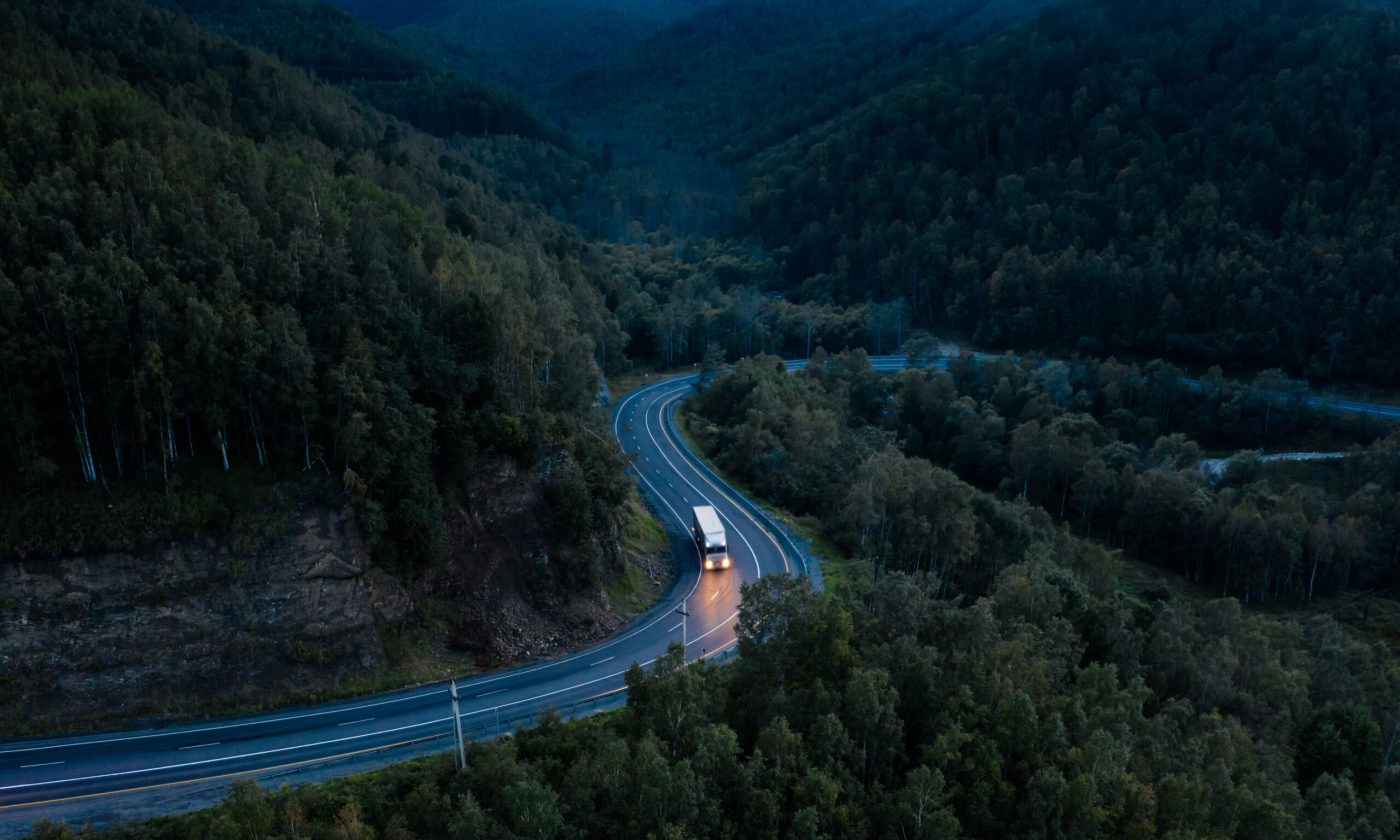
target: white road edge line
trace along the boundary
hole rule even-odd
[[[445,685],[422,693],[388,698],[373,702],[265,719],[246,720],[195,728],[184,728],[105,738],[77,739],[55,743],[0,749],[0,755],[18,754],[70,748],[78,748],[154,738],[170,737],[292,721],[356,711],[363,709],[424,699],[439,694],[446,694],[449,690]],[[575,661],[587,656],[593,656],[650,628],[666,618],[669,613],[662,613],[648,623],[589,650],[519,670],[513,670],[463,684],[464,689],[478,688],[501,680],[529,674]],[[629,393],[619,405],[613,424],[614,435],[621,446],[620,425],[625,405],[644,393],[669,387],[678,383],[674,380],[663,380]],[[688,530],[687,522],[661,495],[646,477],[638,473],[641,478],[672,512],[683,531]],[[686,598],[693,595],[699,581],[698,576]]]
[[[249,758],[364,739],[449,722],[452,718],[444,717],[365,734],[342,737],[303,745],[295,745],[226,757],[219,757],[178,764],[147,768],[139,768],[111,773],[19,784],[0,787],[0,791],[14,790],[126,776],[170,770]],[[462,716],[463,718],[486,713],[553,695],[623,675],[623,670],[603,677],[492,708],[485,708]],[[705,658],[713,657],[725,649],[736,644],[737,638],[706,654]],[[260,768],[250,768],[247,772],[257,772]]]
[[[376,732],[331,739],[310,744],[292,745],[226,757],[218,757],[182,763],[120,771],[109,773],[4,786],[0,786],[0,791],[16,790],[51,785],[66,784],[173,770],[258,757],[263,756],[363,739],[396,732],[449,722],[451,717],[446,717]],[[257,768],[252,768],[248,772],[255,772]]]
[[[791,567],[787,553],[773,534],[734,499],[734,495],[741,495],[726,485],[720,486],[711,481],[702,471],[695,468],[684,455],[679,445],[670,436],[670,424],[661,416],[663,433],[666,435],[671,446],[686,463],[698,478],[717,492],[757,528],[773,545],[783,559],[785,572],[791,573]],[[679,402],[677,400],[667,402]]]
[[[452,718],[444,717],[372,732],[303,744],[298,744],[224,757],[218,757],[183,763],[127,770],[65,779],[59,779],[0,786],[0,791],[18,790],[39,787],[121,777],[201,766],[223,762],[231,762],[292,751],[308,749],[376,737],[448,722]],[[447,691],[443,688],[410,697],[394,698],[354,707],[322,711],[261,721],[248,721],[196,730],[178,730],[171,732],[152,733],[95,741],[82,741],[5,751],[0,752],[21,752],[56,748],[62,746],[82,746],[147,738],[230,728],[261,723],[270,723],[318,716],[339,712],[347,711],[353,708],[363,708],[414,699],[418,699]],[[460,716],[467,718],[553,696],[617,677],[623,675],[626,671],[619,671],[607,675],[494,707],[494,709],[480,709]],[[496,676],[492,681],[543,669],[590,654],[596,654],[597,650],[593,650],[524,670]],[[654,434],[648,429],[649,437],[672,469],[704,499],[704,494],[677,470],[674,463],[666,456]],[[617,643],[651,626],[669,614],[669,611],[623,637],[614,640],[599,648]],[[687,523],[666,500],[657,493],[684,530]],[[744,535],[740,532],[740,536],[753,554],[755,563],[761,577],[762,570],[756,555]],[[723,621],[695,638],[701,639],[724,627]],[[709,657],[734,644],[738,640],[733,640],[705,655]],[[179,748],[186,749],[217,745],[222,742],[214,742],[206,744],[194,745]],[[699,579],[698,575],[686,598],[688,599],[698,587]],[[656,493],[655,487],[643,476],[639,477]],[[624,403],[638,395],[640,391],[629,395]],[[651,388],[657,388],[670,383],[658,383]],[[736,610],[725,622],[738,615]],[[658,412],[658,419],[665,418],[662,413]],[[619,405],[618,420],[623,410]],[[615,418],[614,425],[615,434],[618,422]],[[674,449],[675,443],[668,441]],[[55,762],[50,764],[60,764],[64,762]],[[670,398],[663,405],[670,403]],[[663,421],[663,435],[665,434]],[[732,500],[725,498],[732,504]],[[479,685],[489,681],[482,681]]]
[[[671,468],[686,484],[690,486],[703,501],[713,506],[713,501],[679,469],[662,448],[651,431],[650,424],[647,424],[648,436]],[[742,531],[734,526],[732,520],[717,507],[716,512],[724,521],[728,527],[733,529],[748,548],[756,568],[758,577],[762,577],[764,573],[757,553]],[[667,429],[665,421],[665,413],[670,403],[679,400],[680,396],[678,392],[676,395],[668,395],[667,399],[662,402],[657,411],[657,417],[662,429],[663,437],[667,438],[668,445],[680,454],[678,446],[667,434]],[[737,508],[732,499],[721,493],[721,497],[729,504]],[[739,510],[757,527],[762,528],[745,511]],[[787,566],[786,554],[779,548],[780,556],[784,557],[784,565]],[[687,460],[686,465],[690,467]]]

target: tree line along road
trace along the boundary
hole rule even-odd
[[[47,817],[97,825],[199,807],[218,801],[236,778],[299,782],[358,772],[450,746],[452,725],[447,685],[440,683],[348,700],[256,715],[186,723],[160,728],[19,741],[0,741],[0,836],[23,836],[34,819]],[[680,570],[667,596],[608,641],[564,657],[473,677],[460,684],[462,728],[468,737],[484,740],[530,722],[551,707],[567,718],[618,707],[623,701],[623,673],[632,662],[650,663],[672,643],[684,640],[687,659],[733,656],[740,586],[765,574],[808,572],[800,548],[753,503],[722,481],[685,443],[675,424],[675,409],[696,382],[693,374],[659,380],[629,393],[613,408],[614,432],[624,450],[635,454],[634,467],[642,491],[671,534]],[[734,564],[729,571],[702,574],[689,530],[691,507],[711,504],[724,523]],[[1322,397],[1303,398],[1314,409],[1400,419],[1399,407]],[[908,366],[904,356],[875,356],[870,359],[875,371],[891,374]],[[929,366],[947,368],[947,357],[928,359]],[[802,360],[787,363],[791,371],[806,366]],[[998,358],[975,353],[978,360]]]
[[[252,777],[271,782],[299,782],[366,770],[411,756],[450,748],[452,726],[448,685],[441,683],[343,701],[247,716],[185,723],[160,728],[19,741],[0,741],[0,836],[23,836],[34,819],[51,818],[98,825],[200,807],[220,800],[234,779]],[[760,511],[717,477],[689,450],[675,427],[675,406],[691,390],[694,375],[664,379],[631,392],[614,407],[614,431],[624,450],[635,454],[635,468],[641,489],[670,532],[680,571],[664,599],[607,641],[567,656],[473,677],[459,683],[462,727],[469,738],[490,738],[530,722],[548,708],[567,718],[616,707],[623,702],[623,675],[632,662],[649,663],[683,638],[688,659],[733,656],[740,585],[767,573],[803,571],[794,547],[768,524]],[[728,532],[733,568],[701,575],[696,549],[689,536],[690,509],[698,504],[714,506]]]

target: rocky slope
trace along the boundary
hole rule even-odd
[[[603,638],[626,620],[602,590],[567,596],[550,583],[549,564],[563,549],[548,539],[548,504],[539,479],[507,461],[478,470],[459,501],[445,509],[448,538],[444,561],[406,584],[372,562],[349,511],[310,506],[288,516],[281,536],[253,554],[239,554],[232,540],[171,543],[136,553],[110,553],[46,559],[10,559],[0,564],[0,737],[186,717],[395,685],[556,653]],[[639,565],[652,590],[660,591],[670,569],[661,553],[625,556],[616,533],[603,539],[617,562]]]
[[[10,561],[0,567],[0,673],[5,674],[3,703],[12,718],[5,729],[41,731],[61,720],[138,719],[195,710],[201,702],[222,706],[259,702],[271,695],[308,692],[387,662],[379,629],[403,622],[411,610],[410,596],[396,580],[367,560],[349,513],[310,508],[302,513],[286,538],[254,556],[238,556],[228,546],[178,542],[138,554],[114,553],[56,559]]]

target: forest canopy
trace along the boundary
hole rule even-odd
[[[555,472],[574,508],[603,516],[626,492],[614,449],[583,433],[597,390],[596,348],[623,342],[597,286],[605,275],[591,246],[528,203],[501,200],[477,151],[449,147],[257,52],[208,33],[170,12],[127,0],[89,4],[21,2],[6,7],[0,32],[0,364],[0,460],[5,470],[3,545],[7,553],[135,546],[171,529],[223,528],[241,501],[204,492],[207,476],[243,470],[269,478],[324,473],[357,504],[361,526],[386,565],[413,565],[436,555],[440,530],[439,475],[459,474],[484,453],[531,460],[561,446],[574,466]]]
[[[979,346],[1071,350],[1102,356],[1124,352],[1253,370],[1278,367],[1315,380],[1337,377],[1395,384],[1400,356],[1390,333],[1400,314],[1395,257],[1400,184],[1396,163],[1400,130],[1400,32],[1388,12],[1315,0],[1254,3],[1080,1],[1054,5],[1027,21],[940,59],[922,77],[760,156],[736,216],[735,231],[758,235],[784,265],[785,290],[808,299],[838,303],[902,300],[918,325],[954,329]]]
[[[465,773],[444,756],[331,783],[265,792],[243,781],[218,808],[109,832],[108,840],[264,837],[367,838],[612,838],[711,837],[954,840],[961,837],[1164,838],[1223,837],[1294,840],[1347,837],[1382,840],[1400,830],[1393,752],[1400,673],[1327,616],[1295,624],[1243,611],[1236,600],[1198,601],[1160,593],[1146,599],[1118,590],[1109,564],[1077,557],[1073,545],[1041,533],[971,604],[938,598],[929,576],[892,573],[838,601],[797,579],[772,575],[745,589],[738,626],[741,657],[731,665],[683,664],[679,643],[644,671],[633,664],[626,710],[567,725],[547,712],[537,726],[496,742],[468,746]],[[36,840],[67,840],[75,836],[60,826],[40,825]]]
[[[316,0],[165,0],[205,28],[266,51],[289,65],[303,68],[316,77],[344,86],[370,105],[435,135],[507,133],[530,137],[557,135],[533,113],[521,98],[502,89],[468,81],[435,66],[358,17]]]

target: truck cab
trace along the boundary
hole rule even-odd
[[[728,569],[730,565],[725,530],[713,506],[698,506],[693,508],[692,535],[701,554],[703,569],[708,570]]]

